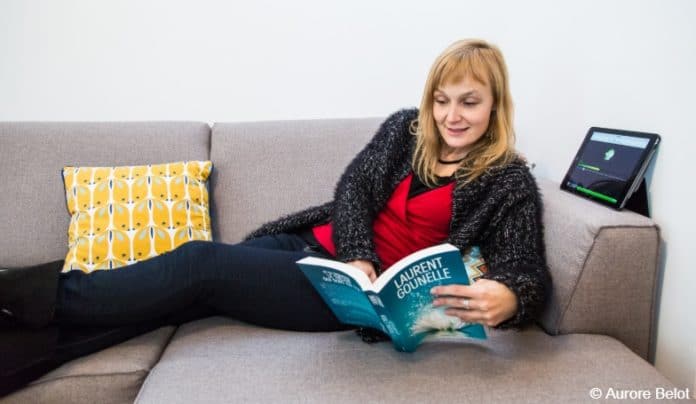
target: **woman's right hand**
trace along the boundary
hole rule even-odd
[[[367,275],[371,282],[374,282],[377,278],[376,272],[373,263],[369,261],[365,260],[355,260],[346,263],[356,267],[362,271]]]

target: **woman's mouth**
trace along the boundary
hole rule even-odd
[[[447,127],[447,133],[453,136],[457,136],[460,135],[464,133],[468,130],[468,126],[467,128],[455,128]]]

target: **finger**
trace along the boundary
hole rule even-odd
[[[465,310],[454,308],[448,308],[444,313],[448,315],[457,317],[463,321],[469,323],[482,323],[485,319],[480,311],[470,310]]]
[[[370,269],[372,268],[358,267],[368,278],[369,280],[374,281],[375,277],[376,278],[374,270]]]
[[[376,276],[375,271],[370,268],[367,268],[363,269],[364,272],[368,277],[371,282],[373,282],[376,280]]]
[[[456,308],[466,310],[478,310],[478,305],[476,301],[472,299],[468,298],[442,297],[440,297],[433,300],[433,306],[437,307],[440,306],[447,306],[452,308]]]
[[[454,308],[450,308],[444,312],[448,315],[455,316],[459,318],[463,321],[469,323],[477,323],[492,327],[496,326],[504,320],[490,312],[485,312],[478,310],[463,310]]]
[[[456,296],[461,298],[466,297],[470,298],[475,297],[476,290],[473,286],[465,285],[443,285],[431,289],[431,294],[439,296]]]

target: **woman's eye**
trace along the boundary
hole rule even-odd
[[[478,102],[474,101],[466,101],[465,100],[464,105],[469,106],[474,106],[478,104]]]
[[[435,102],[438,104],[445,104],[446,102],[446,100],[440,99],[435,99]]]

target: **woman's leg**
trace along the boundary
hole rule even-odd
[[[298,236],[282,234],[255,239],[251,242],[234,245],[210,242],[189,242],[170,252],[128,267],[107,271],[99,271],[88,274],[76,271],[61,275],[56,312],[59,321],[85,324],[120,325],[155,320],[197,305],[210,306],[222,314],[263,326],[293,330],[325,331],[351,328],[340,323],[294,262],[311,254],[305,242]]]

